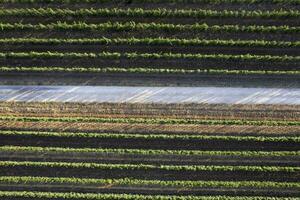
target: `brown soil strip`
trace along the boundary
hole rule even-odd
[[[296,120],[300,119],[300,106],[296,105],[248,105],[206,104],[150,104],[136,103],[132,104],[128,103],[60,103],[51,102],[49,103],[29,102],[0,102],[0,115],[5,116],[34,117],[93,117],[140,118],[176,118],[199,119],[222,119],[265,120]]]
[[[159,133],[170,134],[198,134],[221,135],[280,135],[295,135],[299,136],[300,131],[300,127],[296,126],[247,126],[221,125],[178,125],[156,124],[137,124],[115,123],[87,123],[65,122],[22,122],[4,121],[0,121],[0,130],[22,130],[51,131],[74,132],[95,132],[118,133],[148,133],[155,134]]]

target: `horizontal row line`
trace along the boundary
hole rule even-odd
[[[169,69],[151,68],[147,67],[133,68],[109,67],[104,68],[86,67],[79,67],[81,66],[73,67],[54,67],[56,66],[42,67],[35,66],[29,67],[25,67],[19,66],[21,67],[9,66],[0,66],[0,71],[5,72],[81,72],[104,73],[141,73],[170,74],[212,74],[235,75],[291,75],[299,75],[300,71],[296,70],[292,71],[279,71],[257,70],[235,70],[201,69],[190,70],[186,69]]]
[[[129,133],[131,134],[117,133],[91,133],[69,132],[52,132],[30,131],[0,131],[0,136],[7,136],[11,135],[16,136],[27,136],[50,137],[55,137],[78,138],[102,138],[125,139],[145,139],[149,140],[154,139],[168,139],[191,140],[208,140],[215,141],[219,140],[224,141],[244,141],[267,142],[289,142],[300,143],[300,136],[280,136],[282,137],[276,136],[269,137],[263,136],[221,136],[211,135],[213,136],[207,135],[186,135],[182,134],[178,135],[174,134],[135,134]]]
[[[55,52],[57,51],[51,52],[52,51],[42,52],[31,51],[29,52],[0,52],[0,58],[46,58],[44,59],[51,58],[89,58],[94,59],[92,58],[111,59],[119,59],[123,58],[128,59],[136,59],[140,58],[145,59],[203,59],[226,60],[233,60],[264,61],[285,62],[287,61],[296,62],[300,61],[300,56],[291,56],[285,55],[281,56],[269,55],[259,55],[243,54],[239,55],[219,54],[196,54],[174,53],[127,53],[111,52],[91,53],[87,52],[83,53],[71,52]]]
[[[267,166],[234,166],[200,165],[159,165],[161,166],[146,164],[114,164],[92,163],[85,163],[63,162],[36,162],[24,161],[20,162],[12,161],[0,161],[0,167],[46,167],[53,168],[57,167],[70,169],[75,168],[96,169],[101,170],[110,170],[114,169],[125,170],[154,170],[177,171],[240,171],[263,172],[281,172],[300,173],[300,167],[295,167]]]
[[[283,18],[283,19],[290,18],[295,18],[300,17],[300,11],[296,10],[263,11],[259,10],[252,11],[242,10],[235,11],[229,10],[216,11],[216,10],[195,10],[189,9],[181,10],[157,9],[153,9],[131,8],[126,9],[112,8],[107,8],[99,9],[89,8],[73,10],[69,9],[49,8],[23,8],[19,9],[0,9],[0,16],[4,16],[25,17],[29,16],[42,17],[66,17],[70,16],[77,17],[85,17],[89,16],[100,17],[144,17],[142,18],[151,17],[174,17],[179,18],[183,17],[204,18],[222,18],[226,17],[233,18],[272,18],[276,19]]]
[[[282,48],[295,47],[300,47],[300,41],[293,42],[283,41],[277,41],[255,40],[218,40],[220,39],[209,40],[197,38],[193,39],[165,38],[161,37],[155,38],[137,38],[133,37],[125,38],[111,38],[102,37],[98,38],[4,38],[0,38],[0,44],[42,44],[46,45],[57,44],[79,44],[86,45],[84,44],[103,45],[163,45],[176,46],[174,45],[183,46],[211,46],[246,47],[278,47]]]
[[[283,4],[281,3],[288,4],[300,5],[300,0],[267,0],[269,1],[261,0],[131,0],[132,3],[202,3],[217,4],[226,3],[251,4],[267,3],[270,4]],[[111,0],[0,0],[0,3],[52,3],[71,3],[69,4],[76,3],[111,3]],[[123,3],[128,2],[124,0]]]
[[[33,122],[80,122],[103,123],[118,123],[141,124],[181,124],[216,125],[244,125],[267,126],[300,126],[300,121],[287,121],[281,120],[283,121],[277,120],[268,121],[266,120],[262,121],[254,120],[213,120],[191,119],[186,119],[164,118],[95,118],[91,117],[87,118],[81,117],[63,117],[59,118],[51,117],[20,117],[4,116],[0,116],[0,120],[10,121]]]
[[[123,194],[106,194],[84,193],[65,193],[43,192],[30,192],[22,191],[24,192],[16,191],[0,191],[0,197],[7,198],[26,198],[55,199],[59,198],[60,199],[76,199],[99,200],[300,200],[296,197],[258,197],[260,196],[251,197],[243,196],[245,197],[238,196],[232,197],[234,196],[186,196],[164,195],[166,196],[160,195],[145,195]]]
[[[18,152],[37,152],[42,154],[47,153],[53,152],[58,153],[99,153],[109,153],[126,154],[130,154],[137,155],[135,154],[144,155],[175,155],[198,156],[230,156],[251,157],[273,157],[296,156],[300,156],[300,151],[269,151],[271,152],[265,151],[212,151],[190,150],[166,150],[144,149],[114,149],[92,148],[72,148],[50,147],[45,147],[23,146],[1,146],[0,151],[9,151],[17,153]]]
[[[211,187],[234,188],[241,188],[245,187],[258,188],[300,188],[300,183],[292,182],[282,182],[260,181],[170,181],[154,180],[132,179],[128,178],[120,179],[103,179],[81,178],[74,178],[52,177],[42,177],[20,176],[0,176],[0,184],[56,184],[79,185],[97,185],[98,187],[101,185],[109,185],[120,186],[125,185],[130,186],[151,187],[155,186],[166,187],[182,187],[187,188],[202,187]]]
[[[8,23],[0,23],[0,31],[17,30],[60,30],[64,31],[69,30],[86,30],[109,31],[144,31],[148,30],[157,31],[195,31],[228,32],[234,32],[267,33],[300,33],[300,27],[296,26],[295,27],[289,26],[262,26],[252,25],[248,26],[232,25],[207,25],[206,23],[200,24],[179,24],[157,23],[137,23],[133,21],[123,23],[119,22],[109,22],[96,24],[92,24],[83,22],[75,22],[71,23],[63,22],[58,22],[46,24],[39,23],[39,24]]]

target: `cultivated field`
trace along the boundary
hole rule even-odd
[[[299,194],[300,155],[299,151],[300,137],[300,127],[297,106],[249,105],[196,105],[122,104],[44,103],[2,102],[1,106],[0,131],[0,191],[0,197],[6,199],[175,199],[272,199],[298,199]],[[257,115],[253,114],[253,109],[257,109]],[[184,112],[191,112],[185,116]],[[286,119],[280,118],[282,114]]]
[[[65,0],[54,1],[26,0],[2,0],[0,9],[1,23],[0,47],[1,83],[26,84],[74,84],[78,83],[93,84],[108,84],[122,82],[121,85],[143,84],[141,80],[146,80],[147,84],[160,85],[199,85],[215,83],[221,84],[219,79],[225,79],[228,86],[232,82],[236,85],[241,85],[246,80],[254,85],[265,81],[264,85],[281,85],[285,87],[292,86],[299,86],[298,76],[300,59],[299,55],[300,45],[299,40],[299,0],[282,1],[278,0],[263,1],[259,0],[199,0],[193,1],[181,0],[163,1],[159,0],[131,1],[119,1],[87,0],[83,1]],[[59,78],[63,74],[64,82]],[[30,74],[30,79],[26,78]]]
[[[102,200],[224,200],[300,200],[300,110],[299,103],[300,69],[300,0],[292,0],[96,0],[0,0],[0,84],[5,86],[0,86],[0,200],[44,199],[65,200],[69,199]],[[113,91],[107,87],[83,87],[77,94],[75,85],[126,86],[199,86],[191,89],[181,87],[170,89],[173,96],[168,96],[164,92],[152,99],[147,94],[133,102],[111,100],[116,96],[129,99],[136,94],[132,87]],[[47,88],[53,92],[53,85],[69,85],[69,91],[73,91],[73,101],[58,89],[48,97]],[[244,95],[248,94],[241,101],[229,102],[224,97],[235,98],[236,93]],[[95,94],[99,100],[86,103]],[[31,90],[26,90],[25,85],[43,85],[42,87],[30,86]],[[205,102],[205,90],[211,99]]]

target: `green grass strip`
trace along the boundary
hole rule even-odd
[[[75,17],[87,17],[91,16],[96,17],[141,17],[146,18],[150,17],[152,18],[167,17],[182,18],[180,17],[203,18],[277,18],[275,19],[284,18],[282,19],[291,18],[295,18],[300,17],[300,12],[297,10],[264,11],[260,10],[251,11],[247,10],[221,10],[223,11],[210,10],[196,9],[198,10],[186,9],[179,9],[173,10],[162,8],[154,9],[132,8],[125,9],[115,8],[103,8],[97,9],[91,8],[87,8],[72,10],[73,9],[45,8],[22,8],[18,9],[0,9],[0,16],[21,17],[25,17],[29,16],[33,17],[66,17],[70,16]]]
[[[278,120],[274,121],[260,120],[220,120],[216,120],[194,119],[187,119],[165,118],[98,118],[88,117],[90,118],[84,117],[62,117],[58,118],[52,117],[24,117],[4,116],[0,116],[0,120],[10,121],[33,122],[80,122],[103,123],[118,123],[141,124],[181,124],[216,125],[243,125],[266,126],[300,126],[300,121],[290,121]]]
[[[247,54],[239,55],[217,54],[193,54],[171,53],[124,53],[112,52],[90,53],[81,53],[69,52],[65,53],[57,52],[40,52],[32,51],[30,52],[10,52],[0,53],[0,58],[41,58],[45,59],[50,58],[75,58],[82,59],[87,58],[91,59],[95,58],[104,59],[122,59],[120,58],[129,59],[202,59],[225,60],[233,60],[250,61],[254,61],[283,62],[295,62],[300,61],[300,56],[291,56],[283,55],[285,56],[262,55],[253,55]]]
[[[216,75],[220,74],[229,75],[299,75],[300,71],[294,70],[296,71],[271,71],[265,70],[267,71],[255,70],[234,70],[198,69],[194,70],[180,69],[169,69],[149,68],[145,67],[137,68],[121,68],[115,67],[101,68],[87,67],[89,68],[81,67],[56,67],[52,66],[46,67],[22,67],[4,66],[0,68],[0,72],[58,72],[76,72],[81,73],[79,72],[106,73],[135,73],[140,74],[138,73],[152,74],[150,73],[159,74],[209,74]]]
[[[209,166],[203,165],[164,165],[156,166],[158,165],[135,164],[113,164],[87,163],[53,162],[36,162],[24,161],[20,162],[14,161],[0,161],[0,167],[32,167],[53,168],[51,167],[69,168],[67,169],[74,168],[94,169],[103,170],[111,170],[115,169],[120,170],[154,170],[177,171],[196,171],[194,172],[201,171],[241,171],[264,172],[296,172],[296,173],[300,172],[300,167],[290,167],[268,166],[221,166],[207,165]]]
[[[0,197],[7,198],[29,198],[52,199],[56,198],[65,199],[76,199],[99,200],[300,200],[296,197],[261,197],[257,196],[253,197],[246,197],[248,196],[243,197],[235,196],[236,197],[228,196],[191,196],[159,195],[145,195],[123,194],[105,194],[83,193],[64,193],[42,192],[30,192],[8,191],[0,191]]]
[[[169,139],[190,140],[210,140],[233,141],[245,141],[266,142],[293,142],[300,143],[300,136],[288,136],[276,137],[254,136],[218,136],[212,135],[214,136],[208,135],[185,135],[179,134],[181,135],[159,134],[134,134],[112,133],[88,133],[58,132],[24,131],[0,131],[0,135],[5,135],[26,136],[24,135],[30,136],[49,137],[84,138],[103,138],[126,139],[144,139],[148,140],[155,139],[166,139],[171,140]]]
[[[292,182],[273,182],[265,181],[261,182],[257,181],[172,181],[150,180],[132,179],[128,178],[120,179],[98,179],[76,178],[72,178],[50,177],[41,177],[19,176],[2,176],[0,179],[0,183],[5,184],[51,184],[84,185],[103,185],[126,186],[134,186],[147,187],[152,186],[167,187],[185,187],[192,188],[196,187],[200,188],[205,187],[230,188],[241,188],[245,187],[258,188],[300,188],[300,183]]]
[[[262,4],[260,3],[269,4],[287,4],[298,5],[300,4],[300,0],[248,0],[133,0],[130,2],[135,3],[203,3],[208,4],[206,3],[213,4],[224,4],[222,3],[231,4]],[[75,3],[111,3],[111,0],[0,0],[0,3],[62,3],[66,4],[66,3],[70,4]],[[120,3],[127,3],[127,0],[121,0]]]
[[[231,156],[254,157],[273,157],[296,156],[300,156],[300,151],[270,151],[272,152],[264,151],[210,151],[188,150],[155,150],[149,149],[151,150],[143,149],[110,149],[88,148],[71,148],[49,147],[41,147],[25,146],[27,147],[19,146],[0,146],[0,151],[27,152],[50,153],[50,152],[61,153],[106,153],[129,154],[152,155],[185,155],[190,156],[188,155],[194,156],[192,155],[199,156]]]
[[[34,24],[12,23],[0,23],[0,30],[4,31],[11,30],[19,30],[40,31],[62,30],[60,31],[77,30],[81,31],[85,30],[104,31],[148,31],[146,30],[155,31],[198,31],[202,32],[206,31],[211,32],[233,32],[237,33],[241,32],[260,33],[300,33],[300,27],[282,26],[262,26],[252,25],[248,26],[230,25],[214,25],[210,26],[205,23],[201,24],[198,23],[194,24],[178,24],[156,23],[137,23],[133,21],[123,23],[117,22],[111,22],[95,24],[88,24],[84,22],[76,22],[70,23],[64,22],[60,22],[45,24]]]
[[[74,44],[78,44],[82,45],[86,44],[93,45],[164,45],[175,46],[173,45],[182,46],[214,46],[237,47],[274,47],[279,48],[300,47],[300,41],[293,42],[285,41],[277,41],[255,40],[221,40],[217,39],[213,40],[209,40],[197,38],[193,39],[166,38],[137,38],[133,37],[129,38],[111,38],[101,37],[99,38],[65,38],[67,39],[61,38],[8,38],[0,39],[0,44],[41,44],[46,45],[53,44],[57,45]]]

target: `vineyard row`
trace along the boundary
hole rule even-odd
[[[238,11],[224,10],[220,11],[210,10],[201,10],[203,9],[195,10],[179,10],[157,9],[146,10],[141,8],[134,8],[122,9],[116,8],[110,9],[106,8],[102,9],[93,9],[95,8],[73,10],[69,9],[47,8],[23,8],[19,9],[0,9],[0,16],[5,16],[24,17],[28,16],[43,17],[65,17],[69,16],[76,17],[86,17],[90,16],[97,17],[151,17],[155,18],[164,17],[174,17],[178,18],[182,17],[205,18],[222,18],[226,17],[231,18],[272,18],[276,19],[281,18],[296,18],[300,17],[300,12],[297,10],[263,11],[259,10],[251,11],[242,10]]]
[[[196,124],[201,125],[199,124],[206,125],[244,125],[267,126],[300,126],[300,121],[270,121],[266,120],[262,121],[250,120],[214,120],[190,119],[156,118],[97,118],[89,117],[91,118],[75,117],[64,117],[60,118],[48,117],[18,117],[4,116],[0,116],[0,120],[10,121],[33,122],[81,122],[104,123],[118,123],[141,124]]]
[[[26,136],[52,137],[80,138],[102,138],[125,139],[145,139],[149,140],[154,139],[170,139],[189,140],[193,139],[204,140],[208,140],[231,141],[244,141],[267,142],[293,142],[297,143],[300,142],[300,137],[298,136],[264,137],[266,136],[219,136],[211,135],[213,136],[207,135],[182,135],[184,134],[179,135],[171,134],[172,135],[166,134],[134,134],[112,133],[83,133],[75,132],[77,133],[67,132],[42,132],[34,131],[36,132],[30,131],[0,131],[0,135],[10,135],[17,136],[15,135]]]
[[[277,41],[255,40],[221,40],[217,39],[213,40],[209,40],[197,38],[193,39],[166,38],[137,38],[133,37],[129,38],[110,38],[102,37],[100,38],[8,38],[0,39],[0,44],[41,44],[45,45],[56,44],[81,44],[83,45],[87,44],[100,45],[168,45],[172,46],[176,45],[181,46],[211,46],[246,47],[274,47],[281,48],[296,47],[300,47],[300,41],[293,42],[283,41]]]
[[[291,56],[285,55],[281,56],[265,55],[254,55],[248,54],[238,55],[216,54],[194,54],[172,53],[124,53],[112,52],[90,53],[83,53],[69,52],[65,53],[57,52],[38,52],[32,51],[30,52],[14,52],[0,53],[0,58],[46,58],[44,59],[51,58],[91,58],[114,59],[118,59],[122,58],[129,59],[140,59],[138,58],[147,59],[205,59],[222,60],[226,60],[259,61],[282,62],[296,62],[300,61],[300,56]]]
[[[46,24],[39,23],[39,24],[8,23],[0,23],[0,30],[4,31],[13,30],[30,30],[34,31],[45,30],[60,30],[64,31],[71,30],[80,30],[115,31],[144,31],[148,30],[155,31],[196,31],[205,32],[203,31],[212,32],[234,32],[267,33],[300,33],[300,27],[296,26],[295,27],[289,26],[263,26],[251,25],[247,26],[233,25],[207,25],[206,23],[198,24],[200,23],[190,24],[179,24],[157,23],[137,23],[133,21],[123,23],[119,22],[109,22],[96,24],[92,24],[83,22],[75,22],[71,23],[63,22],[58,22]]]

